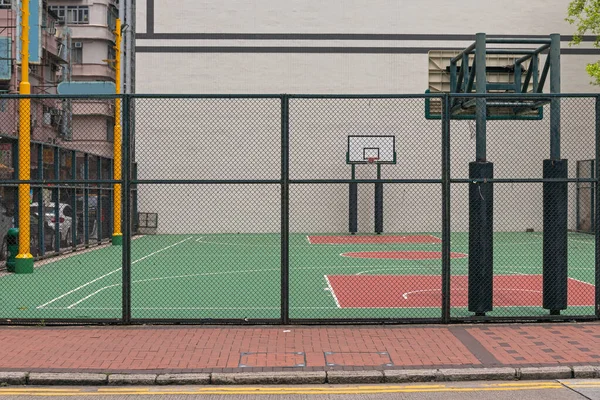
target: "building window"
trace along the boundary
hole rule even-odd
[[[117,7],[111,6],[108,8],[107,15],[107,25],[110,30],[113,31],[116,29],[116,21],[118,17],[118,12],[116,8]]]
[[[73,42],[73,45],[71,49],[71,60],[73,64],[82,64],[83,62],[83,51],[82,42]]]
[[[116,53],[115,46],[111,44],[109,44],[108,47],[108,51],[107,56],[108,64],[111,68],[115,69],[116,67]]]
[[[56,34],[55,21],[55,17],[48,14],[46,8],[42,9],[42,25],[43,29],[51,35],[55,35]]]
[[[64,22],[68,24],[89,24],[89,6],[50,6],[50,9],[58,15],[59,21]]]
[[[55,13],[58,17],[58,21],[61,22],[65,22],[66,8],[65,6],[50,6],[49,9]]]
[[[0,0],[0,9],[7,9],[11,8],[12,0]]]

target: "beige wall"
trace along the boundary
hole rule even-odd
[[[137,53],[136,86],[137,93],[199,94],[203,93],[242,94],[276,93],[355,94],[392,94],[423,93],[427,87],[427,49],[464,48],[472,42],[447,35],[472,35],[477,32],[499,35],[546,35],[555,32],[570,36],[574,29],[564,21],[568,0],[519,2],[515,1],[466,0],[459,6],[440,0],[403,1],[383,0],[290,1],[264,0],[254,2],[181,0],[177,3],[155,0],[154,33],[212,33],[381,34],[436,35],[427,37],[406,37],[402,40],[334,40],[168,39],[141,35],[136,44],[141,47],[306,47],[379,47],[398,48],[401,53],[361,54],[325,51],[319,54],[296,51],[273,53],[249,50],[245,53],[227,52],[156,53],[141,51]],[[141,179],[279,179],[280,110],[277,101],[211,101],[139,100],[137,106],[136,154]],[[346,138],[349,134],[395,134],[397,142],[398,165],[383,167],[383,177],[438,179],[441,173],[441,122],[425,119],[422,100],[305,102],[293,100],[290,105],[290,174],[292,179],[349,179],[350,167],[345,164]],[[279,228],[279,186],[147,186],[139,188],[139,211],[159,212],[159,232],[277,232]],[[544,121],[489,122],[488,157],[495,163],[496,177],[540,178],[542,161],[549,154],[549,112],[546,108]],[[297,232],[342,232],[348,229],[348,185],[325,185],[293,185],[290,190],[291,230]],[[389,185],[385,186],[385,231],[439,231],[441,227],[441,185]],[[495,186],[496,230],[541,229],[541,184],[499,184]],[[593,157],[593,104],[583,100],[563,101],[563,156],[570,161],[570,176],[575,177],[575,160]],[[584,71],[585,65],[600,58],[599,54],[575,55],[564,39],[561,62],[562,92],[598,92]],[[456,178],[467,178],[468,163],[474,159],[474,122],[458,121],[452,123],[452,175]],[[466,185],[457,184],[452,187],[452,229],[466,231],[468,224]],[[373,185],[359,186],[359,231],[373,231]],[[146,28],[146,2],[138,0],[137,31],[143,34]],[[375,178],[374,167],[357,167],[357,177]],[[575,190],[571,186],[569,224],[574,228]],[[579,48],[590,48],[589,41]]]

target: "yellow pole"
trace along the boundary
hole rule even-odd
[[[33,258],[30,252],[30,184],[18,184],[19,222],[19,253],[16,257],[15,264],[15,273],[33,273]],[[30,125],[31,105],[30,98],[19,98],[19,134],[18,143],[19,165],[19,180],[30,180]],[[22,0],[21,27],[21,80],[19,90],[20,95],[30,95],[29,68],[29,0]]]
[[[121,166],[121,152],[122,140],[121,117],[121,101],[118,97],[115,101],[115,114],[114,137],[114,164],[113,168],[115,181],[122,179]],[[114,225],[112,243],[114,245],[122,245],[121,218],[121,184],[115,184],[113,194],[113,227]],[[115,40],[116,43],[114,47],[116,55],[115,58],[116,82],[116,94],[120,94],[120,90],[121,80],[120,76],[121,64],[121,19],[116,19]]]

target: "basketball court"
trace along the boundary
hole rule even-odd
[[[438,318],[441,311],[441,246],[438,233],[425,232],[414,234],[358,235],[290,234],[290,317],[298,319],[388,318]],[[278,234],[214,234],[210,235],[159,235],[139,237],[132,241],[132,318],[149,319],[276,319],[280,317],[280,238]],[[120,247],[108,247],[69,255],[39,263],[34,274],[25,275],[11,274],[0,277],[3,289],[0,314],[12,319],[92,318],[121,319],[122,272]],[[494,235],[494,275],[493,288],[494,310],[488,316],[539,316],[549,314],[542,306],[542,234],[534,232],[499,232]],[[594,314],[594,241],[591,235],[569,233],[568,315]],[[452,233],[451,304],[453,317],[467,316],[468,233]]]

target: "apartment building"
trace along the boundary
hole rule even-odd
[[[116,25],[117,11],[115,0],[73,1],[30,0],[30,59],[29,78],[32,94],[61,95],[61,88],[73,82],[115,81],[114,58],[115,37],[113,31]],[[114,112],[114,99],[101,101],[33,98],[31,102],[31,178],[49,180],[89,179],[110,178],[112,167]],[[75,238],[68,243],[80,243],[107,238],[110,234],[109,206],[102,211],[99,204],[110,196],[99,188],[92,190],[51,185],[31,185],[31,201],[41,207],[50,203],[68,204],[77,216],[77,226],[73,228]],[[21,77],[20,42],[20,0],[0,0],[0,93],[18,94]],[[0,181],[15,179],[18,162],[17,144],[19,127],[18,99],[0,98]],[[0,184],[0,213],[13,217],[17,202],[15,185]],[[85,218],[82,204],[89,204],[89,209]],[[0,241],[4,240],[5,228],[0,229]],[[36,255],[42,255],[46,249],[42,246]]]
[[[61,24],[56,14],[49,10],[46,0],[42,0],[40,9],[35,10],[39,22],[33,31],[35,36],[31,38],[33,59],[29,69],[32,94],[57,94],[57,84],[67,75],[69,60],[68,44],[70,40],[69,28]],[[18,94],[21,75],[19,29],[20,16],[15,0],[0,0],[0,94]],[[31,136],[33,142],[45,142],[53,144],[70,138],[71,124],[65,117],[63,103],[56,99],[31,99]],[[18,103],[15,99],[1,99],[0,104],[0,179],[13,179],[16,163],[16,143],[19,128]],[[0,197],[7,200],[7,206],[11,208],[15,194],[14,188],[2,186],[0,190]],[[37,169],[37,158],[34,162]]]
[[[56,14],[59,22],[66,24],[71,32],[70,55],[70,72],[69,81],[74,82],[107,81],[115,82],[115,76],[114,61],[115,57],[115,38],[114,31],[118,15],[118,0],[82,0],[76,1],[56,0],[49,0],[49,10]],[[64,145],[66,147],[92,153],[106,157],[111,157],[113,151],[112,146],[114,122],[114,102],[102,100],[80,100],[72,102],[72,141]]]

